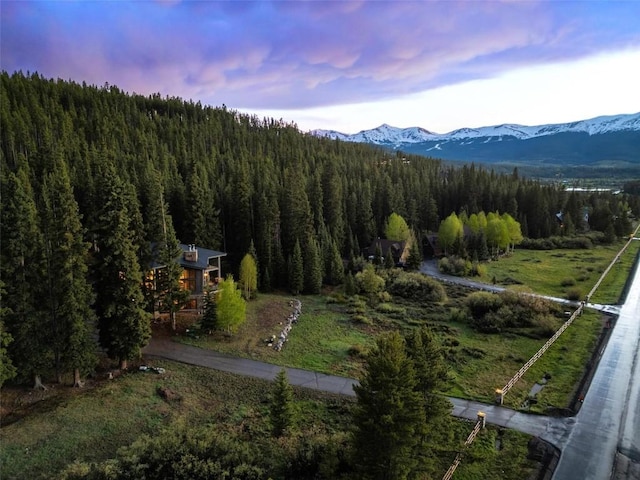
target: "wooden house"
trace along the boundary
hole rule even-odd
[[[183,288],[191,293],[190,299],[184,308],[200,310],[203,306],[204,294],[208,288],[215,288],[222,277],[221,264],[221,258],[227,255],[226,253],[199,247],[195,245],[179,244],[182,253],[176,260],[183,269],[180,281]],[[166,267],[154,260],[151,266],[151,270],[147,277],[147,283],[154,289],[157,272]]]

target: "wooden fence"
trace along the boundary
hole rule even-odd
[[[464,446],[462,451],[458,452],[452,464],[447,471],[443,477],[443,480],[451,480],[454,473],[461,461],[464,453],[467,448],[473,441],[476,437],[482,428],[484,428],[486,419],[484,412],[478,412],[478,418],[476,423],[473,429],[465,441]]]

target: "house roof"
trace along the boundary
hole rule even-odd
[[[403,251],[405,246],[405,242],[378,238],[369,246],[368,251],[368,255],[375,255],[377,247],[379,244],[381,249],[382,255],[386,255],[390,248],[391,249],[392,255],[399,256],[401,255]]]
[[[225,257],[227,253],[196,246],[192,245],[182,244],[180,242],[179,246],[182,251],[181,255],[176,259],[181,266],[188,268],[199,270],[205,270],[211,267],[209,261],[214,258]],[[197,261],[189,261],[185,259],[184,253],[190,251],[194,248],[197,252]],[[164,265],[159,263],[154,259],[151,265],[152,269],[162,268]],[[155,251],[155,243],[152,246],[152,251]]]

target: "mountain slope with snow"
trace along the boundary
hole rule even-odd
[[[635,114],[604,116],[570,123],[533,126],[507,124],[476,128],[463,128],[444,134],[434,133],[419,127],[397,128],[385,124],[371,130],[366,130],[351,135],[333,131],[321,130],[311,131],[313,135],[352,142],[368,143],[405,152],[451,160],[472,162],[525,164],[538,163],[575,165],[620,162],[627,164],[640,164],[640,112]]]

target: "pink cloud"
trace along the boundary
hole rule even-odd
[[[1,53],[4,69],[38,71],[45,75],[101,84],[108,82],[126,90],[144,93],[161,92],[239,108],[293,108],[375,100],[496,74],[523,65],[578,58],[605,50],[640,44],[640,30],[633,18],[640,16],[640,4],[619,2],[607,7],[596,2],[578,5],[570,2],[354,2],[180,2],[176,1],[140,2],[32,2],[4,0],[3,4]]]

